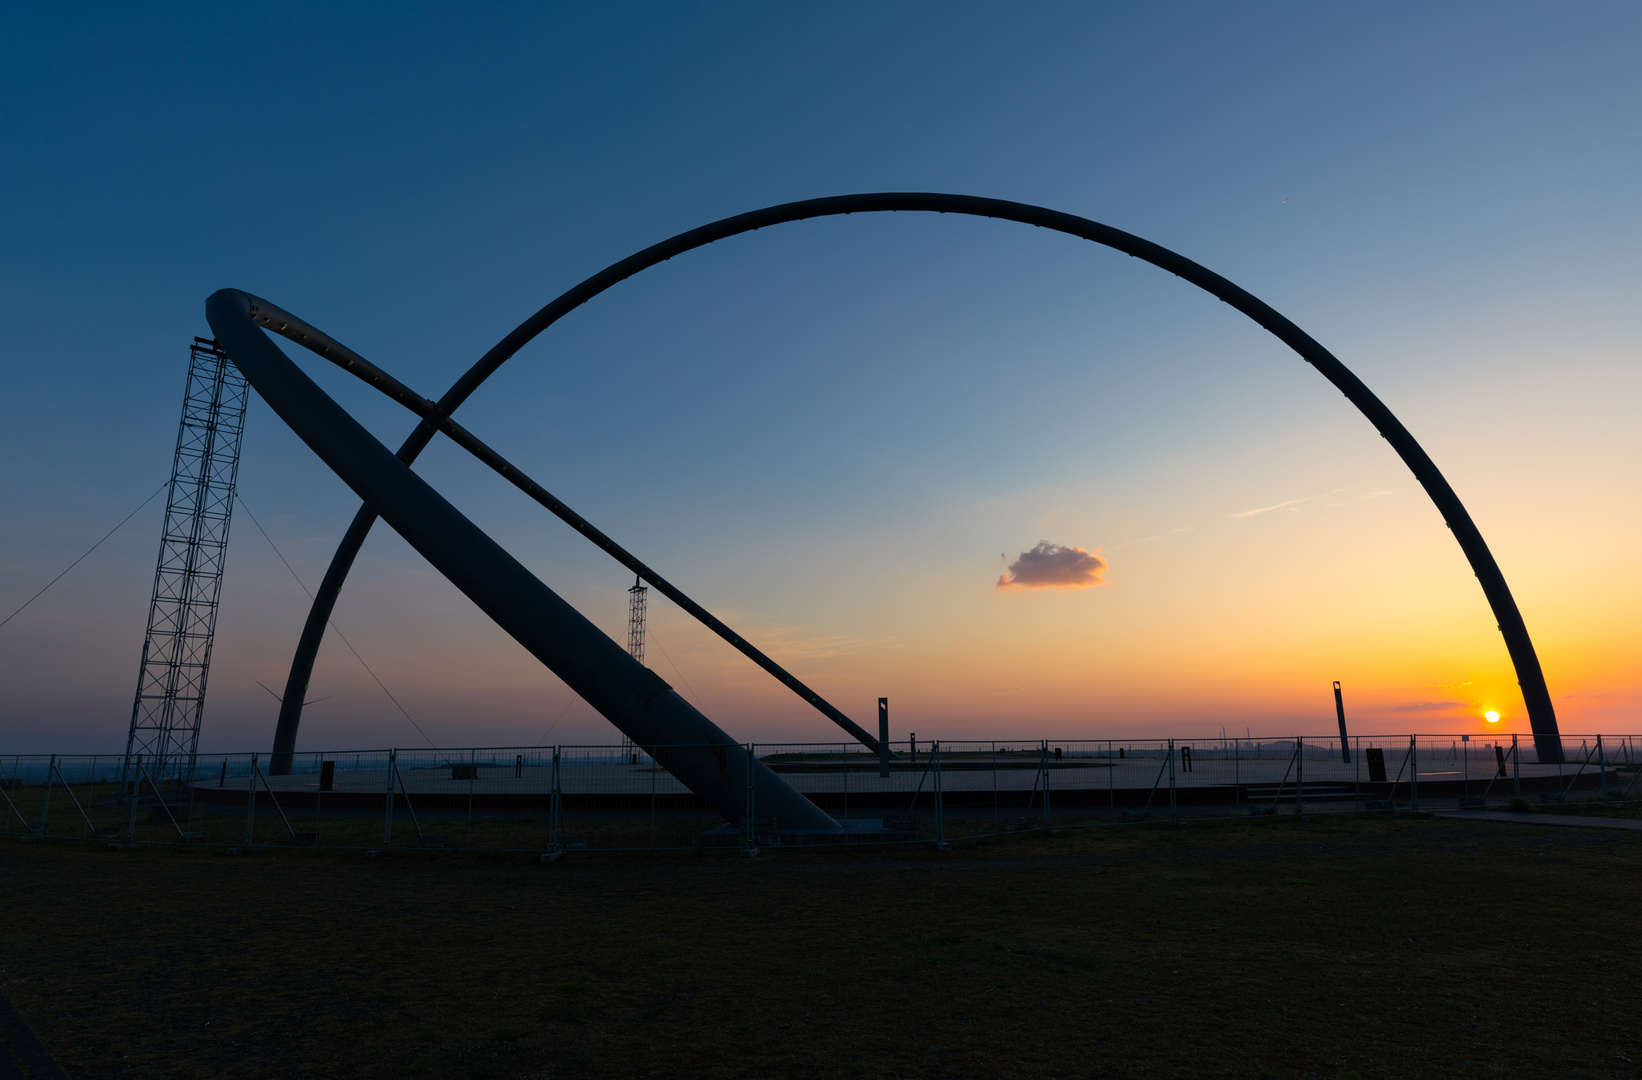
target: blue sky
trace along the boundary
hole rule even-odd
[[[866,190],[949,190],[1039,203],[1115,225],[1181,251],[1265,298],[1333,350],[1400,414],[1466,499],[1514,584],[1565,714],[1632,729],[1642,698],[1637,632],[1639,309],[1639,10],[1631,5],[720,5],[10,7],[0,18],[0,301],[7,394],[0,603],[8,612],[154,489],[167,471],[187,350],[212,290],[240,286],[294,310],[433,397],[493,342],[561,290],[635,249],[717,217],[797,198]],[[800,223],[715,245],[625,283],[535,341],[464,409],[464,423],[863,720],[881,692],[922,732],[1089,735],[1269,724],[1277,734],[1328,716],[1327,681],[1342,677],[1388,731],[1429,705],[1459,717],[1510,680],[1486,607],[1435,514],[1371,430],[1313,371],[1230,310],[1158,271],[1085,243],[1002,223],[898,216]],[[554,738],[604,740],[610,731],[383,529],[367,548],[336,620],[440,743]],[[118,748],[129,712],[159,521],[154,505],[0,634],[0,749]],[[204,746],[232,750],[267,742],[273,701],[307,603],[245,519],[236,520]],[[625,573],[446,445],[419,468],[546,580],[614,634],[622,624]],[[241,493],[299,572],[315,583],[356,501],[257,401],[248,420]],[[830,738],[832,733],[661,604],[651,665],[744,738]],[[337,696],[311,716],[304,746],[409,744],[417,738],[348,655],[330,647],[315,674]],[[1073,593],[997,594],[1002,564],[1042,540],[1104,551],[1109,584]],[[391,446],[411,424],[368,390],[308,367]]]

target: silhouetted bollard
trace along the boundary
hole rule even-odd
[[[1193,772],[1192,765],[1191,747],[1183,745],[1180,748],[1180,754],[1181,768],[1183,772]]]
[[[1370,783],[1386,783],[1387,776],[1383,748],[1369,748],[1365,753],[1369,774]]]
[[[1496,743],[1494,747],[1496,756],[1497,766],[1497,778],[1503,778],[1507,775],[1506,771],[1505,754],[1501,745]]]
[[[1062,760],[1062,748],[1056,747],[1054,750],[1054,759],[1058,762]]]
[[[335,760],[323,760],[321,766],[319,788],[320,792],[328,792],[334,789]]]
[[[882,779],[890,776],[888,702],[886,697],[878,698],[880,762],[879,774]]]
[[[522,768],[523,754],[516,755],[515,778],[522,778]],[[635,764],[636,762],[636,754],[635,756]]]
[[[1341,747],[1342,764],[1351,764],[1350,754],[1346,723],[1343,707],[1343,700],[1340,681],[1333,681],[1333,690],[1337,713]]]

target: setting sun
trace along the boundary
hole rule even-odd
[[[1485,713],[1485,720],[1491,724],[1499,722],[1500,716],[1498,712],[1494,711],[1489,711]]]

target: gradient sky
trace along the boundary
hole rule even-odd
[[[7,424],[1,431],[0,606],[8,613],[154,490],[168,473],[189,343],[212,290],[243,287],[303,315],[431,397],[543,302],[619,257],[707,220],[787,200],[856,191],[944,190],[1041,203],[1141,234],[1202,263],[1264,298],[1337,354],[1397,413],[1444,471],[1494,549],[1533,633],[1565,732],[1642,730],[1642,477],[1642,152],[1642,9],[1633,4],[908,5],[772,5],[7,6],[0,19],[0,310]],[[1481,592],[1437,512],[1375,430],[1316,372],[1242,316],[1170,275],[1092,244],[1011,224],[934,216],[872,215],[781,226],[684,256],[611,290],[521,351],[462,411],[466,425],[863,723],[887,694],[897,736],[1065,738],[1330,731],[1330,680],[1343,680],[1355,731],[1527,731],[1507,656]],[[380,525],[338,606],[336,622],[432,739],[443,745],[607,741],[613,730]],[[0,752],[123,748],[159,532],[158,500],[0,633]],[[286,670],[308,601],[242,512],[234,520],[202,750],[266,747]],[[417,468],[553,587],[614,636],[624,629],[627,573],[449,444],[436,442]],[[300,575],[315,585],[358,501],[256,400],[247,419],[240,494]],[[654,594],[649,664],[738,738],[831,741],[837,730]],[[332,639],[318,662],[300,749],[425,745],[351,655]],[[998,589],[1011,564],[1044,540],[1104,559],[1084,588]],[[305,354],[295,357],[390,446],[410,431],[410,417]]]

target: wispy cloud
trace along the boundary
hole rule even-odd
[[[1195,527],[1178,527],[1167,531],[1124,543],[1116,546],[1111,550],[1120,550],[1183,533],[1193,531]]]
[[[1453,709],[1464,709],[1469,707],[1466,703],[1455,701],[1425,701],[1392,706],[1388,707],[1385,711],[1404,713],[1447,711]]]
[[[748,640],[754,642],[761,650],[783,662],[790,662],[845,657],[869,650],[878,650],[899,647],[893,636],[822,635],[797,627],[755,626],[749,627]]]
[[[1353,498],[1349,498],[1336,502],[1331,502],[1323,505],[1333,508],[1355,505],[1383,497],[1398,494],[1395,490],[1386,489],[1367,493]]]
[[[1287,509],[1294,510],[1303,504],[1341,492],[1346,489],[1334,489],[1330,491],[1301,498],[1288,500],[1268,506],[1232,513],[1227,516],[1235,519],[1248,518],[1278,510]]]
[[[1096,553],[1076,547],[1054,544],[1045,540],[1019,556],[998,580],[995,587],[1000,590],[1048,588],[1075,589],[1104,584],[1102,575],[1109,565],[1108,561]]]

